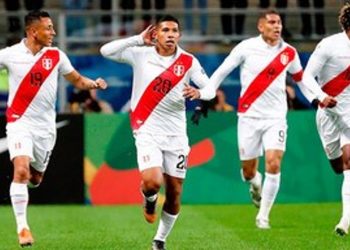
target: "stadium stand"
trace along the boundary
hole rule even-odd
[[[110,88],[102,98],[111,102],[115,110],[119,110],[126,102],[125,98],[130,95],[130,84],[131,74],[124,74],[129,70],[119,66],[120,72],[110,72],[109,67],[104,60],[100,59],[99,50],[101,44],[119,36],[119,20],[120,8],[118,8],[118,0],[112,0],[112,12],[99,10],[100,0],[91,0],[91,9],[85,10],[64,10],[62,1],[45,0],[45,9],[52,15],[57,33],[56,42],[60,48],[68,53],[77,69],[91,77],[97,74],[105,75],[110,82]],[[208,14],[208,30],[205,35],[200,35],[200,32],[186,33],[183,38],[182,46],[193,53],[197,54],[209,76],[213,72],[234,45],[243,39],[257,34],[256,27],[256,21],[259,10],[259,0],[250,0],[248,9],[233,9],[228,11],[236,13],[241,10],[246,14],[245,33],[239,36],[235,35],[227,36],[222,35],[220,17],[222,10],[219,5],[219,1],[213,0],[208,0],[208,6],[206,10]],[[288,41],[302,53],[301,58],[304,64],[315,45],[322,37],[314,34],[306,38],[301,35],[301,11],[297,6],[297,1],[289,1],[288,8],[284,10],[286,15],[286,25],[292,34],[292,39]],[[331,34],[341,31],[337,21],[338,12],[343,2],[338,0],[326,0],[323,12],[325,16],[326,33]],[[239,90],[238,72],[234,72],[222,85],[232,105],[236,105],[237,94]],[[87,20],[85,29],[69,36],[65,33],[66,21],[69,17],[78,15]],[[4,3],[0,0],[0,33],[5,35],[0,36],[0,46],[4,47],[7,39],[13,34],[7,32],[7,17],[9,13],[4,10]],[[184,10],[183,1],[167,0],[166,5],[167,13],[177,16],[184,25]],[[67,98],[71,90],[63,81],[59,91],[59,110],[64,112],[67,102]],[[135,16],[134,26],[135,34],[140,32],[142,28],[142,11],[140,1],[136,1],[136,10],[131,13]],[[111,33],[104,33],[101,21],[101,16],[112,13]],[[191,13],[194,18],[194,28],[199,29],[199,15],[201,10],[194,8]],[[26,13],[22,3],[22,8],[17,14],[23,17]],[[310,8],[310,13],[315,13],[314,9]],[[155,15],[155,9],[150,11]]]

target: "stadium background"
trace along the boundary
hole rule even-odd
[[[139,178],[136,166],[135,151],[127,114],[117,112],[112,115],[93,114],[73,115],[64,115],[68,97],[72,89],[61,79],[57,109],[60,114],[58,120],[69,120],[68,124],[59,129],[58,140],[44,183],[40,189],[31,191],[31,203],[133,204],[142,202],[139,192]],[[246,185],[240,180],[236,140],[236,118],[234,113],[212,113],[197,127],[189,124],[192,151],[189,160],[190,164],[183,197],[183,203],[249,203],[249,197]],[[64,10],[60,1],[45,1],[45,9],[51,13],[55,22],[58,35],[56,40],[59,47],[66,51],[77,69],[89,77],[104,76],[111,86],[107,91],[98,93],[99,97],[111,103],[116,112],[129,100],[131,89],[131,70],[129,66],[112,62],[102,58],[98,53],[98,49],[103,43],[118,36],[119,21],[118,15],[123,13],[117,8],[109,12],[98,10],[98,1],[93,0],[89,10]],[[313,110],[288,112],[289,127],[287,152],[283,162],[281,190],[276,201],[281,203],[339,201],[341,177],[337,177],[332,173],[321,147],[316,131]],[[225,36],[221,35],[220,12],[218,1],[209,0],[207,12],[209,20],[208,33],[203,36],[195,30],[191,33],[184,31],[182,46],[196,55],[210,76],[235,44],[242,39],[256,34],[255,22],[258,11],[258,1],[250,1],[250,8],[243,10],[231,10],[244,12],[247,16],[244,35],[238,36]],[[288,41],[299,49],[303,65],[305,65],[315,45],[322,37],[314,34],[306,38],[300,35],[300,11],[296,6],[295,1],[290,1],[288,9],[281,10],[288,16],[286,25],[293,35]],[[7,191],[11,176],[11,168],[5,148],[0,155],[0,203],[9,203]],[[327,35],[340,31],[337,21],[337,15],[343,1],[328,0],[324,9]],[[229,103],[235,106],[239,92],[239,71],[235,70],[222,85]],[[167,0],[167,12],[178,16],[183,24],[184,10],[181,1]],[[66,33],[67,19],[78,16],[85,20],[85,27],[70,34]],[[6,38],[13,36],[6,29],[6,17],[12,13],[5,11],[1,2],[0,32],[7,35],[0,37],[0,43],[4,46]],[[100,32],[100,16],[107,13],[113,14],[113,21],[109,36]],[[138,4],[135,13],[135,32],[138,31],[137,21],[143,13]],[[4,90],[0,93],[1,99],[0,108],[4,111],[7,94]],[[195,9],[193,13],[194,21],[198,28],[199,10]],[[4,128],[5,124],[2,116],[1,121],[1,138],[5,136]],[[1,85],[6,90],[6,77],[0,77]],[[26,13],[23,8],[15,15],[22,16]],[[297,88],[299,100],[306,101]],[[196,103],[188,103],[189,111]],[[309,12],[314,13],[315,9],[310,8]]]

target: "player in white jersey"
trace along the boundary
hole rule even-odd
[[[57,91],[58,77],[59,73],[78,88],[84,89],[107,88],[106,82],[100,78],[94,81],[79,74],[72,66],[65,53],[55,47],[51,47],[55,33],[52,21],[48,13],[43,11],[31,11],[25,17],[25,25],[26,37],[19,43],[7,48],[0,50],[0,68],[7,68],[9,75],[9,92],[8,107],[6,112],[7,124],[6,128],[10,157],[14,166],[13,180],[10,187],[10,193],[12,205],[16,220],[20,246],[28,246],[34,243],[27,220],[28,186],[35,187],[39,185],[42,180],[56,139],[55,116],[55,106]]]
[[[124,39],[113,41],[104,45],[101,49],[102,55],[113,60],[130,64],[133,68],[134,75],[131,102],[131,124],[136,142],[138,163],[142,180],[141,189],[145,199],[144,214],[147,221],[153,223],[156,219],[155,207],[160,187],[164,182],[166,199],[164,204],[158,229],[153,242],[153,249],[164,249],[165,241],[172,228],[179,213],[183,181],[185,177],[189,150],[186,128],[185,105],[184,89],[191,80],[199,87],[203,87],[210,81],[196,58],[179,47],[178,42],[180,38],[180,29],[178,20],[171,16],[165,16],[159,20],[155,26],[150,26],[139,35]],[[206,96],[203,92],[201,99],[213,99],[214,94]]]
[[[323,108],[319,108],[317,111],[316,121],[319,134],[326,154],[335,173],[344,175],[341,194],[343,206],[342,216],[335,228],[336,233],[340,235],[344,235],[348,233],[350,221],[350,85],[350,21],[350,5],[348,4],[341,9],[339,17],[339,22],[343,30],[343,32],[325,38],[317,45],[308,62],[303,78],[304,83],[316,83],[316,77],[318,83],[327,94],[335,97],[337,101],[337,106],[331,109]]]
[[[213,74],[210,79],[212,85],[218,87],[225,77],[235,68],[240,66],[240,78],[242,87],[238,107],[238,139],[239,153],[242,167],[241,171],[243,180],[250,183],[250,191],[253,203],[260,208],[256,218],[256,227],[263,229],[270,229],[269,214],[278,192],[280,183],[280,167],[286,144],[287,130],[286,115],[287,111],[286,92],[286,75],[288,71],[297,83],[301,82],[303,72],[298,55],[295,49],[281,39],[282,25],[280,16],[275,10],[267,10],[261,14],[258,20],[258,29],[261,35],[243,41],[236,46],[225,60]],[[308,90],[305,85],[300,86],[309,95],[314,95],[323,102],[326,106],[335,104],[335,100],[325,94],[315,83]],[[265,178],[262,185],[262,176],[258,171],[258,159],[263,153],[265,149]]]

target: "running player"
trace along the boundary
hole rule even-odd
[[[6,128],[10,157],[14,166],[13,180],[10,187],[10,194],[12,205],[16,220],[20,246],[29,246],[33,244],[34,240],[27,221],[28,187],[37,187],[41,182],[56,140],[56,132],[55,121],[56,117],[55,106],[59,73],[78,88],[85,89],[106,88],[107,86],[104,80],[100,78],[94,81],[79,74],[72,66],[65,53],[55,47],[51,47],[55,33],[53,24],[49,14],[43,11],[31,11],[25,17],[25,27],[26,37],[19,43],[7,48],[0,50],[0,67],[7,68],[9,75],[9,90],[8,107],[6,112],[7,124]]]

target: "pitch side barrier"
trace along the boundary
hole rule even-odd
[[[113,204],[139,204],[143,201],[139,191],[140,179],[136,159],[136,151],[130,127],[128,114],[105,115],[101,114],[87,114],[83,115],[59,115],[57,120],[58,132],[57,142],[44,180],[39,188],[30,190],[31,204],[67,204],[71,203],[100,205]],[[201,120],[199,127],[188,123],[188,131],[192,150],[188,159],[188,170],[182,199],[185,204],[239,204],[250,203],[249,193],[246,184],[242,182],[240,175],[240,164],[238,156],[237,139],[237,118],[235,113],[210,112],[208,118]],[[315,124],[315,111],[290,111],[288,115],[288,126],[287,149],[282,165],[281,188],[276,200],[280,203],[317,202],[331,202],[340,200],[339,191],[341,187],[342,176],[337,176],[333,173],[325,156],[317,132]],[[0,129],[0,204],[10,204],[8,191],[12,176],[12,166],[9,161],[5,137],[5,118],[0,117],[0,126],[4,129]],[[260,163],[262,172],[264,160],[262,159]]]
[[[250,198],[246,183],[242,182],[240,174],[240,164],[238,156],[237,137],[237,118],[235,113],[210,112],[208,118],[201,120],[199,127],[188,123],[188,132],[192,149],[188,161],[188,170],[182,199],[184,203],[193,204],[250,203]],[[87,199],[93,204],[132,204],[141,203],[142,199],[139,189],[140,179],[136,159],[136,152],[127,114],[118,114],[113,116],[90,114],[85,116],[85,170],[87,194]],[[288,126],[287,151],[282,163],[282,175],[280,191],[276,202],[285,203],[308,202],[328,202],[340,200],[339,193],[341,186],[342,177],[334,175],[324,154],[315,124],[315,110],[307,111],[291,111],[288,115]],[[263,158],[260,167],[263,171]]]

